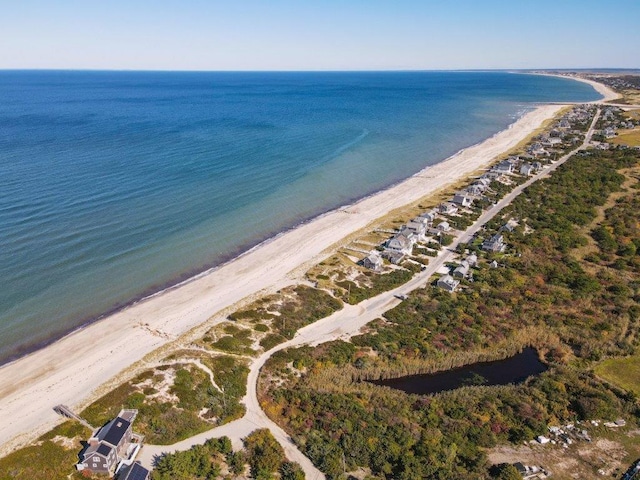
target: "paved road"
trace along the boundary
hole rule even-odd
[[[301,465],[308,480],[317,480],[326,478],[296,446],[284,430],[268,418],[260,406],[257,394],[257,384],[260,371],[268,359],[275,353],[286,348],[304,345],[316,345],[342,338],[346,339],[358,333],[365,325],[400,303],[395,295],[408,293],[425,285],[429,278],[447,262],[451,260],[459,243],[466,243],[490,220],[513,201],[526,187],[547,176],[565,162],[570,157],[587,146],[593,134],[595,125],[600,115],[599,108],[581,146],[562,157],[556,162],[514,189],[492,207],[487,210],[462,234],[455,239],[451,245],[430,262],[426,269],[418,273],[407,283],[393,290],[385,292],[355,305],[347,305],[341,310],[299,330],[293,339],[281,344],[262,354],[251,363],[248,378],[247,393],[242,401],[246,407],[246,415],[240,419],[170,446],[144,445],[138,458],[148,469],[152,466],[154,458],[164,453],[185,450],[196,444],[200,444],[209,438],[228,436],[236,449],[242,448],[242,439],[254,430],[260,428],[268,428],[282,446],[288,459]]]

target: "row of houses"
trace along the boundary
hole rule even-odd
[[[458,208],[456,204],[452,202],[446,202],[429,211],[425,212],[414,218],[402,226],[397,233],[384,243],[382,252],[372,251],[362,261],[362,265],[367,268],[376,271],[380,271],[384,263],[383,259],[387,259],[394,264],[398,264],[406,257],[412,255],[414,246],[418,243],[426,243],[431,235],[438,236],[451,230],[451,225],[445,220],[436,224],[435,222],[441,214],[453,214],[457,212]]]
[[[511,175],[519,173],[520,175],[529,176],[534,174],[543,168],[543,164],[539,161],[528,161],[520,157],[510,157],[495,165],[485,174],[481,178],[498,178],[505,175]],[[547,156],[548,152],[539,143],[535,142],[529,148],[533,149],[532,151],[535,156],[543,153]]]
[[[441,216],[449,216],[458,214],[461,209],[467,209],[473,206],[474,201],[484,196],[490,188],[492,182],[496,180],[508,183],[508,176],[518,173],[526,177],[533,175],[543,169],[543,164],[539,161],[530,161],[514,155],[493,166],[486,172],[462,190],[455,193],[451,199],[442,203],[435,208],[422,214],[403,225],[396,234],[384,243],[382,252],[371,251],[361,262],[364,267],[376,271],[382,270],[385,258],[394,264],[398,264],[408,256],[412,255],[414,246],[418,243],[428,242],[428,235],[438,237],[452,230],[450,223],[444,219],[436,224],[436,220]],[[506,247],[503,236],[498,234],[484,241],[481,249],[491,252],[502,252]],[[455,281],[443,280],[443,288],[452,291],[457,287]],[[558,130],[556,136],[547,140],[554,145],[562,142],[559,137],[562,132]],[[558,123],[558,129],[572,126],[566,118]],[[542,145],[534,142],[532,151],[539,153],[543,152]]]
[[[635,122],[622,116],[622,110],[617,107],[608,107],[603,110],[602,119],[601,117],[602,128],[599,133],[604,137],[608,139],[615,137],[618,129],[633,129],[640,124],[640,122]]]

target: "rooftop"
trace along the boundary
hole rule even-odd
[[[102,436],[102,440],[112,445],[117,446],[124,436],[127,430],[131,424],[130,422],[120,417],[117,417],[105,427],[105,433],[103,438]]]

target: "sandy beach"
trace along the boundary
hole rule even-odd
[[[59,422],[60,418],[52,410],[55,405],[64,404],[79,410],[100,394],[136,362],[144,362],[145,356],[206,322],[210,323],[222,320],[234,304],[261,292],[272,292],[301,278],[306,269],[324,259],[340,240],[361,229],[390,211],[411,203],[454,182],[487,165],[498,156],[511,149],[560,110],[562,105],[543,105],[526,114],[508,128],[479,144],[464,150],[442,162],[424,170],[397,185],[349,206],[328,213],[295,229],[280,235],[228,263],[191,281],[140,302],[72,334],[43,349],[0,368],[0,415],[3,419],[3,428],[0,432],[0,455],[32,440]],[[593,86],[606,97],[614,93],[598,83]]]
[[[576,75],[562,75],[550,73],[537,73],[537,74],[549,76],[553,76],[561,78],[568,78],[584,83],[588,84],[594,88],[597,92],[603,96],[603,98],[597,101],[591,102],[599,104],[620,98],[622,96],[617,93],[609,87],[601,83],[596,82],[585,78],[580,77]]]
[[[621,97],[620,95],[613,90],[607,86],[601,83],[586,79],[575,76],[571,76],[570,78],[590,85],[600,94],[605,98],[593,103],[602,103],[617,99]]]

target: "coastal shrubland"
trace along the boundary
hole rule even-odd
[[[82,442],[86,440],[92,432],[78,422],[67,420],[39,438],[36,444],[18,450],[0,459],[0,480],[13,480],[18,479],[29,480],[43,478],[54,480],[74,479],[87,478],[81,476],[75,469],[74,465],[78,460],[78,453],[82,448]]]
[[[467,247],[476,252],[482,239],[498,231],[508,218],[519,218],[519,227],[504,234],[510,249],[504,254],[482,255],[479,265],[473,269],[473,282],[463,281],[463,288],[453,295],[430,286],[416,292],[348,342],[336,341],[314,348],[304,347],[277,352],[263,370],[260,394],[265,412],[288,431],[304,453],[331,479],[367,467],[375,478],[487,478],[490,474],[486,451],[499,444],[525,442],[547,432],[547,426],[567,422],[624,418],[633,424],[640,413],[634,393],[603,380],[592,371],[602,359],[621,358],[638,348],[638,289],[640,282],[637,257],[638,237],[637,181],[639,153],[628,148],[608,151],[591,150],[574,156],[551,176],[530,186]],[[368,384],[365,380],[436,371],[467,363],[507,357],[527,346],[535,346],[550,370],[519,385],[486,387],[471,386],[430,396],[418,396]],[[628,455],[640,455],[638,441],[628,443]],[[586,256],[581,255],[591,242],[594,250]],[[493,258],[499,258],[498,269],[488,265]],[[606,202],[615,195],[617,200],[611,205]]]
[[[286,460],[283,449],[267,429],[260,429],[251,433],[244,441],[244,449],[237,452],[232,451],[231,441],[226,437],[216,438],[207,440],[203,445],[195,445],[188,450],[164,455],[159,461],[151,476],[152,480],[203,480],[215,478],[242,479],[247,478],[246,469],[250,471],[250,478],[258,480],[267,480],[278,477],[283,480],[304,480],[304,473],[298,464]]]
[[[242,355],[252,355],[256,353],[252,346],[253,342],[252,335],[252,329],[248,328],[244,328],[236,324],[228,322],[223,322],[208,331],[202,340],[208,347],[214,350]]]
[[[353,305],[386,291],[391,290],[402,285],[411,279],[414,274],[421,268],[415,264],[407,263],[405,268],[401,268],[395,269],[388,273],[383,274],[379,274],[369,271],[365,271],[353,280],[336,281],[334,285],[340,289],[335,292],[346,302]]]
[[[303,285],[299,285],[281,290],[278,294],[262,297],[249,306],[230,314],[228,318],[237,323],[247,325],[253,328],[255,336],[264,350],[268,350],[274,346],[293,337],[299,329],[329,315],[342,307],[342,302],[324,290]],[[205,341],[212,335],[206,334]],[[210,345],[215,349],[215,344]]]
[[[207,371],[195,364],[185,361],[185,351],[168,359],[169,362],[142,373],[135,378],[114,389],[87,407],[81,414],[88,422],[95,426],[101,426],[116,416],[121,408],[132,408],[138,410],[138,416],[134,424],[134,429],[143,434],[148,442],[158,444],[171,444],[221,424],[242,416],[244,409],[239,401],[246,392],[246,379],[248,371],[245,362],[229,356],[202,356],[198,358],[193,353],[188,360],[201,362],[213,375],[217,385],[213,385]]]

